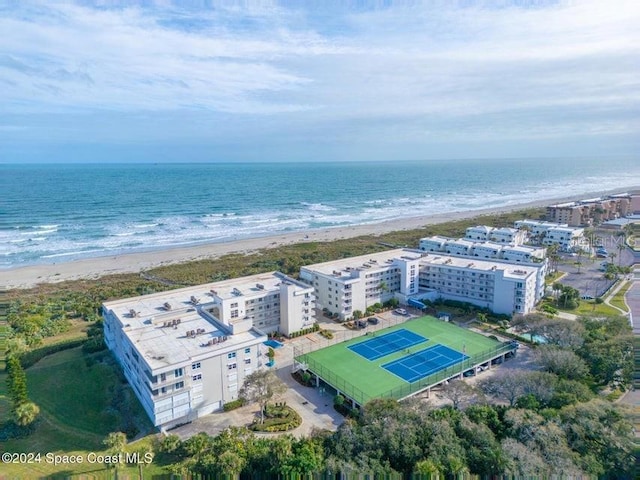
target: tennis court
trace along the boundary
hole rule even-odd
[[[349,349],[370,361],[372,361],[400,350],[406,349],[417,344],[428,341],[429,339],[403,328],[386,334],[376,336],[368,340],[349,346]]]
[[[449,370],[460,373],[474,364],[484,361],[507,347],[495,340],[447,322],[428,316],[410,320],[399,325],[378,331],[375,337],[368,336],[360,337],[307,353],[294,353],[297,361],[347,396],[354,399],[361,404],[372,398],[387,397],[400,398],[420,388],[423,382],[430,382],[434,375],[444,375]],[[427,365],[420,367],[418,363],[406,363],[406,357],[412,353],[421,352],[437,345],[442,346],[433,351],[452,359],[457,359],[455,363],[445,368],[445,358],[441,359],[438,370],[416,380],[409,380],[383,367],[397,360],[405,359],[400,365],[411,368],[417,373],[406,372],[406,378],[410,379],[428,369]],[[421,343],[400,349],[395,348],[389,353],[376,359],[371,357],[383,352],[385,348],[378,342],[366,343],[400,330],[405,330],[423,339]],[[377,347],[370,351],[358,352],[357,344]],[[401,338],[409,338],[406,333],[401,333]],[[451,353],[442,347],[446,347],[456,353]],[[462,357],[460,351],[471,358]],[[384,339],[389,338],[395,341],[395,335]]]
[[[388,363],[381,367],[410,383],[412,383],[433,373],[444,369],[470,357],[464,354],[443,345],[437,344]]]

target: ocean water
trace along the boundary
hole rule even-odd
[[[131,252],[263,236],[310,229],[372,223],[405,217],[506,206],[537,200],[640,185],[640,158],[591,158],[583,159],[475,160],[367,163],[268,163],[56,165],[0,165],[0,269]]]

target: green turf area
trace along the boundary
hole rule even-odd
[[[471,359],[465,361],[462,368],[466,369],[491,357],[497,349],[502,348],[505,353],[509,348],[497,341],[432,317],[424,317],[407,321],[402,324],[375,332],[376,336],[405,328],[430,340],[411,347],[408,352],[404,350],[392,353],[376,360],[370,361],[349,349],[350,345],[369,340],[371,336],[361,337],[296,357],[299,362],[307,363],[311,371],[318,374],[330,384],[358,402],[363,403],[373,398],[381,397],[400,398],[418,390],[423,386],[431,384],[440,379],[460,371],[461,366],[454,366],[431,375],[411,384],[383,369],[381,365],[437,344],[441,344],[463,353],[463,344],[466,353]]]
[[[51,354],[26,370],[29,397],[40,407],[41,414],[33,433],[23,438],[16,438],[0,444],[0,450],[11,452],[71,453],[85,457],[90,452],[104,452],[103,440],[110,432],[122,430],[126,416],[144,431],[152,430],[150,422],[132,392],[119,375],[119,369],[108,352],[85,354],[80,347]],[[43,462],[36,465],[3,465],[8,478],[28,478],[66,473],[75,474],[92,472],[97,475],[109,477],[113,472],[107,473],[103,465],[84,463],[80,465],[51,465]],[[9,419],[8,410],[10,405],[6,396],[6,374],[2,373],[0,377],[0,423]],[[163,472],[159,466],[146,467],[146,473],[157,474]],[[137,468],[130,467],[131,476],[137,473]],[[130,445],[129,451],[136,446]],[[128,470],[123,468],[121,473]]]

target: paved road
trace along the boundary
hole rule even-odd
[[[630,309],[633,320],[633,331],[634,335],[640,335],[640,280],[636,280],[631,288],[627,291],[625,299]]]

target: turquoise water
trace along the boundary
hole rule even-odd
[[[74,259],[270,235],[310,229],[372,223],[399,218],[513,205],[528,201],[640,185],[640,162],[631,158],[603,159],[464,160],[452,161],[345,163],[262,163],[87,165],[0,165],[0,268],[69,261]]]

